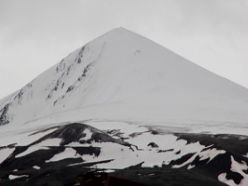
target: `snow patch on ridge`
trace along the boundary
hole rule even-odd
[[[13,148],[0,148],[0,164],[6,159],[13,153],[15,149]]]
[[[9,175],[9,179],[12,180],[24,178],[29,177],[28,175]]]
[[[74,149],[70,148],[66,148],[64,151],[53,156],[51,159],[47,160],[46,159],[46,163],[58,161],[69,158],[74,158],[81,157]]]

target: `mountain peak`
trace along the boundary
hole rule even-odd
[[[123,27],[117,27],[113,29],[106,33],[119,32],[117,33],[126,32],[133,33],[133,32]]]
[[[120,27],[113,28],[112,31],[119,31],[117,30],[122,31],[120,30],[125,31],[129,31],[125,28],[120,26]]]
[[[101,36],[99,37],[103,37],[107,39],[106,40],[110,39],[111,41],[111,38],[118,39],[129,38],[129,40],[131,36],[133,38],[138,37],[140,36],[141,37],[140,35],[135,33],[135,32],[129,30],[123,27],[119,27],[112,29]],[[94,39],[97,40],[98,40],[98,38]]]
[[[15,94],[10,96],[0,103],[0,124],[13,123],[23,124],[47,116],[60,113],[65,113],[73,110],[82,113],[73,118],[69,115],[66,120],[85,120],[93,118],[118,119],[128,118],[131,120],[160,120],[164,122],[171,120],[196,120],[229,121],[248,121],[248,115],[247,114],[248,106],[247,102],[248,94],[247,90],[200,67],[174,53],[147,39],[124,28],[120,27],[112,30],[82,47],[61,60],[61,62],[45,72]]]

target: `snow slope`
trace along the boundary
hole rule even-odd
[[[26,123],[30,123],[44,119],[44,123],[49,122],[45,119],[52,117],[54,122],[63,116],[66,120],[71,120],[76,116],[77,120],[100,119],[109,119],[135,121],[156,121],[162,123],[188,123],[193,122],[201,124],[206,123],[220,124],[231,123],[246,125],[248,120],[248,90],[242,87],[212,73],[196,65],[172,52],[141,36],[122,28],[117,28],[88,43],[83,47],[76,50],[66,57],[59,63],[36,78],[16,93],[0,101],[0,125],[7,124],[15,126],[21,126]]]

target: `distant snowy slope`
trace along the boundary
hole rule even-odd
[[[66,113],[76,111],[77,115],[82,120],[90,119],[94,118],[136,120],[142,121],[147,120],[171,121],[176,120],[194,120],[220,122],[248,122],[248,90],[214,74],[198,66],[170,51],[143,37],[122,28],[118,28],[111,31],[80,48],[73,52],[62,60],[59,64],[51,68],[39,76],[13,95],[1,101],[0,102],[0,125],[9,124],[22,124],[52,115],[61,115],[58,113]]]

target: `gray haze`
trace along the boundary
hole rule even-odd
[[[63,57],[73,50],[81,46],[92,39],[116,27],[124,27],[140,34],[178,53],[188,59],[216,73],[242,85],[248,87],[248,0],[242,0],[127,0],[24,0],[20,1],[16,0],[0,0],[0,98],[20,88],[48,68],[58,62]]]

